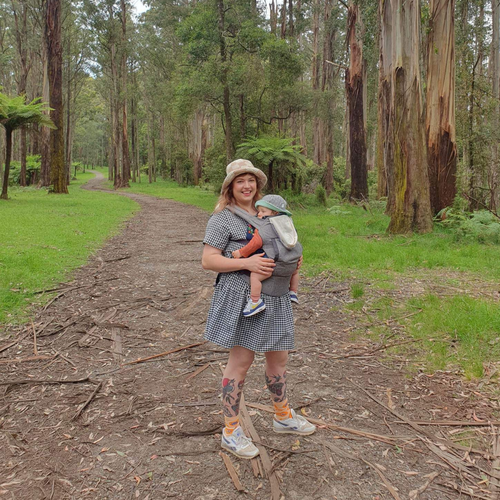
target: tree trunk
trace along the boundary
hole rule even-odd
[[[378,113],[377,120],[378,124],[377,135],[377,153],[376,157],[378,181],[377,190],[377,194],[379,198],[387,196],[388,192],[387,165],[393,163],[393,142],[389,140],[390,134],[390,118],[391,84],[390,68],[392,53],[392,12],[389,0],[379,0],[379,15],[380,23],[379,46],[379,77],[378,100]],[[386,207],[387,213],[390,213],[389,199]]]
[[[432,216],[430,203],[426,148],[423,123],[422,94],[420,79],[419,49],[420,45],[420,4],[415,0],[393,0],[393,45],[391,77],[392,94],[391,105],[391,135],[388,140],[394,140],[394,163],[387,165],[387,174],[392,180],[388,185],[394,189],[392,195],[394,202],[388,232],[395,234],[404,234],[412,231],[427,232],[432,231]]]
[[[325,28],[322,59],[321,89],[322,93],[328,93],[327,105],[323,111],[324,115],[320,120],[319,131],[322,135],[321,141],[323,162],[326,161],[326,169],[324,179],[324,186],[328,196],[333,191],[333,165],[334,155],[333,132],[333,111],[335,107],[334,93],[331,92],[335,84],[335,74],[333,65],[331,63],[334,59],[334,45],[336,36],[336,32],[333,23],[329,22],[331,16],[333,5],[332,0],[326,0],[325,4],[323,24]]]
[[[136,109],[135,98],[136,97],[132,96],[131,101],[131,115],[132,113],[131,122],[131,142],[132,164],[132,182],[135,183],[136,181],[136,173],[138,166],[136,151],[137,147],[136,132]]]
[[[72,106],[71,107],[72,101],[71,68],[71,37],[68,37],[68,51],[69,55],[68,59],[67,78],[67,83],[66,114],[66,142],[65,146],[66,156],[65,161],[67,168],[67,180],[69,184],[70,179],[72,162],[71,159],[71,138],[72,122],[71,118]]]
[[[27,21],[28,7],[25,1],[20,1],[21,12],[18,12],[13,1],[11,0],[13,15],[15,23],[15,33],[20,66],[20,71],[18,85],[18,95],[26,95],[28,76],[31,65],[28,61],[28,48],[27,50],[28,36]],[[19,151],[21,167],[20,172],[20,186],[26,187],[26,167],[27,145],[27,132],[24,126],[19,131],[20,140]],[[21,17],[19,20],[19,14]]]
[[[348,35],[350,51],[350,63],[349,68],[346,72],[346,97],[349,114],[349,135],[351,175],[351,184],[350,201],[368,199],[367,155],[364,102],[364,65],[362,47],[362,26],[358,6],[351,1],[349,5],[348,18]]]
[[[268,182],[271,192],[275,192],[275,181],[273,168],[274,160],[272,160],[268,166]]]
[[[38,187],[41,188],[50,186],[50,129],[47,127],[41,127],[41,164],[40,179]],[[47,49],[46,40],[44,40],[42,49],[43,57],[43,102],[49,102],[50,98],[48,70]]]
[[[0,196],[0,199],[8,200],[8,188],[9,182],[10,166],[12,151],[12,130],[8,128],[5,129],[6,137],[6,142],[5,165],[3,183],[2,188],[2,192]]]
[[[315,0],[313,7],[313,30],[312,79],[312,84],[313,94],[315,98],[315,115],[312,122],[313,132],[313,160],[317,165],[321,165],[322,161],[322,135],[320,118],[317,116],[320,105],[319,99],[320,79],[320,66],[319,43],[319,15],[320,5],[319,0]]]
[[[500,123],[500,37],[499,37],[500,11],[499,0],[492,0],[492,21],[493,26],[492,35],[492,41],[490,61],[490,73],[492,80],[492,96],[494,100],[492,123],[492,129],[495,135],[492,141],[491,162],[489,170],[488,177],[490,192],[489,206],[490,210],[496,212],[498,200],[499,151],[498,142],[498,131]]]
[[[127,55],[126,44],[127,40],[126,25],[126,5],[125,0],[120,1],[122,17],[122,57],[121,61],[122,81],[122,162],[122,187],[129,187],[130,175],[130,157],[128,139],[128,131],[127,108],[128,101],[127,82]]]
[[[68,193],[66,178],[66,174],[64,156],[64,126],[63,105],[62,82],[62,56],[61,33],[61,0],[46,0],[46,32],[48,55],[48,68],[50,95],[49,105],[52,109],[51,114],[51,118],[56,128],[50,130],[51,185],[52,183],[54,193]]]
[[[111,79],[111,86],[112,90],[111,103],[112,125],[112,142],[114,162],[113,167],[114,188],[117,189],[121,187],[122,181],[120,163],[119,147],[121,134],[119,115],[119,95],[118,74],[116,56],[116,43],[112,41],[110,53]],[[110,20],[112,16],[112,12],[110,12]]]
[[[426,106],[426,131],[428,151],[428,165],[431,205],[434,215],[446,206],[451,206],[456,194],[456,176],[457,158],[455,116],[455,49],[454,16],[455,0],[430,0],[431,15],[428,42],[427,93]]]
[[[223,104],[225,123],[226,159],[228,163],[233,159],[234,153],[234,148],[232,132],[232,123],[230,103],[230,91],[227,79],[228,72],[227,57],[227,49],[224,37],[225,27],[225,13],[224,0],[217,0],[219,17],[218,22],[220,54],[222,67],[221,72],[221,83],[223,87]]]

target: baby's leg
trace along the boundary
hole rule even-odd
[[[250,292],[251,298],[254,303],[258,302],[260,298],[262,290],[262,283],[268,276],[259,273],[251,272],[250,277]]]
[[[296,293],[298,292],[299,277],[299,273],[297,269],[292,275],[291,277],[290,284],[290,290]]]

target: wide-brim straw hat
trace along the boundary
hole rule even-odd
[[[258,188],[261,189],[266,185],[267,181],[267,176],[259,169],[255,167],[249,160],[243,159],[237,159],[227,165],[226,170],[226,177],[223,182],[221,192],[222,192],[231,184],[234,179],[240,175],[245,174],[251,174],[255,176],[258,184]]]

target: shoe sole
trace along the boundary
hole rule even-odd
[[[250,460],[260,455],[260,450],[256,455],[252,456],[243,456],[238,454],[233,450],[222,445],[221,444],[221,448],[231,453],[235,456],[241,459]]]
[[[316,431],[316,429],[313,430],[308,432],[304,432],[289,430],[277,430],[273,428],[273,430],[275,433],[282,434],[290,434],[301,435],[305,436],[314,434]]]
[[[253,311],[248,314],[243,314],[244,317],[250,317],[263,311],[267,308],[265,307],[266,306],[262,307],[257,310]]]

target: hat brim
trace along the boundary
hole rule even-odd
[[[241,175],[247,174],[251,174],[256,177],[259,189],[263,189],[267,182],[267,176],[259,168],[253,167],[247,166],[249,167],[243,167],[232,172],[226,176],[222,185],[221,192],[228,188],[229,186],[235,178]]]
[[[261,206],[265,207],[276,212],[281,213],[287,215],[291,217],[292,213],[286,209],[283,209],[276,206],[266,201],[261,199],[262,200],[258,200],[255,204],[256,207]]]

